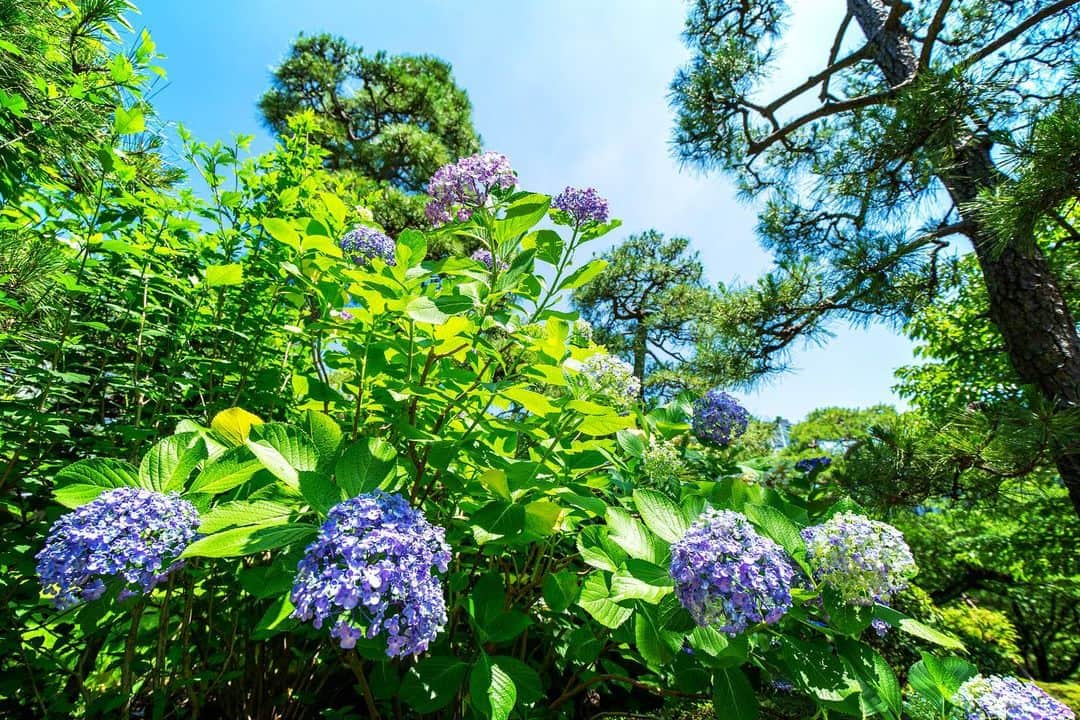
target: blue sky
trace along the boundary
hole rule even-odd
[[[711,282],[753,281],[771,262],[754,238],[755,208],[738,200],[728,178],[679,167],[670,150],[673,115],[667,101],[668,86],[677,67],[689,57],[680,37],[686,6],[674,0],[435,1],[285,0],[141,0],[141,16],[132,17],[133,25],[149,28],[163,54],[169,82],[154,99],[162,120],[185,123],[201,140],[225,139],[234,133],[256,134],[255,151],[270,149],[273,141],[260,124],[255,104],[271,72],[299,31],[337,33],[371,51],[434,54],[452,63],[457,82],[468,91],[485,147],[506,153],[527,189],[555,193],[567,185],[593,185],[609,198],[613,214],[625,223],[612,240],[652,227],[668,235],[686,235],[701,255]],[[821,347],[800,348],[793,356],[793,369],[743,398],[755,416],[800,418],[813,408],[827,405],[858,406],[898,401],[891,392],[893,368],[912,361],[910,342],[881,325],[857,331],[837,324],[834,338]],[[843,3],[797,0],[787,47],[775,82],[802,81],[810,68],[823,63]]]

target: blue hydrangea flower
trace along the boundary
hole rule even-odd
[[[952,702],[963,710],[966,720],[1075,720],[1074,712],[1033,683],[1025,682],[1010,676],[990,676],[976,675],[963,683],[952,698]]]
[[[436,228],[455,219],[462,221],[468,220],[475,210],[486,205],[493,188],[508,189],[516,185],[516,177],[506,156],[495,152],[487,152],[466,157],[442,167],[430,178],[427,194],[432,198],[425,207],[426,217]]]
[[[724,447],[746,432],[749,421],[749,413],[730,395],[715,388],[695,402],[692,420],[692,429],[696,437],[701,441]]]
[[[54,596],[53,605],[62,609],[101,597],[106,590],[105,581],[115,577],[123,583],[122,597],[147,592],[179,566],[176,560],[196,536],[200,518],[195,507],[174,493],[168,495],[133,487],[121,487],[104,491],[94,500],[59,518],[51,528],[44,547],[37,555],[37,570],[45,594]]]
[[[831,466],[831,458],[827,456],[808,458],[800,460],[795,464],[795,469],[801,472],[809,473],[820,467],[823,469]]]
[[[401,495],[377,492],[358,496],[335,505],[298,567],[291,598],[295,606],[292,617],[312,622],[317,629],[329,622],[332,635],[343,648],[352,648],[364,633],[369,640],[385,634],[388,656],[397,657],[423,653],[448,621],[443,590],[435,572],[445,572],[452,557],[441,527],[430,524],[420,510],[412,508]]]
[[[857,605],[872,605],[877,602],[885,602],[896,593],[906,588],[917,569],[910,550],[901,533],[890,525],[848,511],[835,515],[823,524],[804,529],[801,533],[807,545],[807,557],[816,578],[837,590],[845,602]]]
[[[672,545],[670,572],[678,599],[700,626],[718,626],[718,630],[734,636],[759,623],[774,624],[792,608],[791,589],[794,571],[784,551],[774,541],[758,534],[744,516],[733,511],[709,509],[689,528],[683,537]]]
[[[494,257],[492,253],[485,248],[478,248],[470,256],[471,259],[484,265],[490,270],[493,266],[494,262]],[[498,264],[499,270],[505,270],[510,267],[505,261],[500,260]]]
[[[554,198],[551,204],[552,208],[567,213],[575,226],[580,226],[590,222],[603,223],[608,219],[608,201],[600,196],[594,188],[579,189],[570,187],[566,187],[563,192]]]
[[[618,358],[606,353],[598,353],[589,357],[582,363],[581,374],[586,388],[590,394],[610,402],[616,409],[625,410],[636,402],[640,394],[640,381],[633,373],[632,366]]]
[[[358,226],[344,235],[339,244],[344,254],[356,264],[361,265],[367,264],[376,257],[382,258],[388,265],[395,265],[395,244],[393,240],[383,233],[373,228],[365,226]]]

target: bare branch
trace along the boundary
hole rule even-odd
[[[1059,0],[1031,15],[1012,29],[986,45],[959,63],[956,68],[964,71],[1015,40],[1025,32],[1048,18],[1078,4],[1080,0]]]
[[[920,69],[928,68],[930,62],[934,44],[944,25],[945,18],[952,4],[952,0],[942,0],[939,5],[929,25],[926,37],[923,44],[918,63]]]

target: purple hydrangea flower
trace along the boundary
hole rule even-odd
[[[516,185],[516,177],[506,156],[495,152],[486,152],[463,158],[440,168],[429,181],[428,193],[431,198],[424,210],[428,219],[436,228],[455,219],[462,221],[468,220],[476,209],[485,206],[494,188],[509,189]]]
[[[608,201],[600,196],[594,188],[579,189],[570,187],[566,187],[563,192],[553,199],[551,206],[568,214],[576,227],[590,222],[603,223],[608,219]]]
[[[879,638],[885,638],[888,634],[890,630],[890,625],[883,620],[877,618],[871,619],[871,627]]]
[[[388,656],[399,657],[423,653],[447,623],[446,603],[440,582],[433,572],[446,572],[451,556],[442,528],[431,524],[400,495],[377,492],[358,496],[335,505],[298,567],[291,598],[295,606],[292,617],[312,622],[317,629],[329,621],[332,637],[338,638],[341,648],[352,648],[363,634],[369,639],[385,634]]]
[[[833,516],[826,523],[803,529],[801,534],[807,545],[807,557],[817,579],[833,587],[847,603],[858,605],[872,605],[877,602],[884,602],[906,587],[917,569],[910,550],[901,533],[890,525],[848,511]]]
[[[393,240],[383,233],[373,228],[365,226],[357,226],[342,237],[339,244],[344,254],[358,265],[368,264],[373,258],[380,257],[389,265],[395,265],[395,244]]]
[[[1075,720],[1074,712],[1033,683],[1025,682],[1010,676],[990,676],[976,675],[963,683],[952,698],[952,703],[963,709],[965,720]]]
[[[485,248],[478,248],[470,256],[471,259],[484,265],[490,270],[493,266],[494,262],[494,257],[492,253]],[[501,260],[497,263],[500,271],[508,270],[509,266],[505,261]]]
[[[92,501],[61,517],[53,524],[44,547],[37,555],[37,571],[46,594],[54,596],[54,606],[63,609],[101,597],[106,590],[105,580],[114,576],[122,581],[124,597],[147,592],[179,566],[177,558],[196,536],[200,518],[194,506],[174,493],[168,495],[133,487],[121,487],[105,491]]]
[[[758,534],[744,516],[733,511],[709,509],[689,528],[683,537],[671,546],[670,576],[675,580],[677,598],[700,626],[718,625],[719,630],[733,636],[758,623],[775,624],[792,607],[791,588],[794,572],[785,552],[773,541]]]
[[[695,435],[699,440],[723,447],[729,445],[731,441],[745,433],[749,422],[749,413],[730,395],[715,388],[694,402],[692,428]]]
[[[827,456],[808,458],[800,460],[795,464],[795,469],[801,472],[809,473],[820,467],[824,469],[831,465],[831,458]]]

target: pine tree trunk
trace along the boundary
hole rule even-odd
[[[1022,381],[1032,384],[1061,410],[1080,408],[1080,336],[1055,276],[1032,237],[1017,237],[1003,247],[995,244],[986,229],[975,218],[965,217],[969,229],[966,233],[972,242],[989,296],[991,318],[1002,335],[1010,361]],[[875,44],[875,62],[890,84],[896,86],[917,72],[917,59],[910,44],[910,35],[900,22],[886,28],[889,9],[879,0],[847,0],[849,11],[860,26],[865,36]],[[992,162],[990,142],[970,136],[954,138],[954,163],[941,171],[938,176],[961,211],[978,198],[981,191],[995,187],[1005,178]],[[1076,511],[1080,516],[1080,448],[1054,447],[1054,460]]]
[[[645,391],[645,374],[648,346],[648,327],[643,317],[637,321],[632,347],[633,357],[633,372],[640,382],[639,400],[644,401]]]

